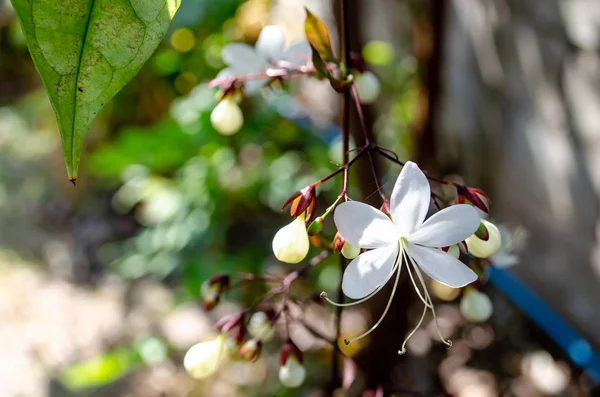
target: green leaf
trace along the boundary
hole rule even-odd
[[[312,47],[314,49],[318,52],[322,60],[326,62],[336,62],[333,52],[327,27],[323,21],[318,18],[306,8],[305,9],[307,14],[305,22],[305,33],[308,41]]]
[[[24,32],[31,55],[55,110],[62,139],[63,151],[69,178],[73,183],[76,179],[84,138],[95,116],[107,101],[119,91],[132,79],[158,46],[182,0],[11,0]]]

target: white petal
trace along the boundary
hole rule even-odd
[[[312,58],[312,52],[310,46],[307,42],[300,42],[292,45],[284,52],[281,60],[284,60],[295,64],[302,65],[306,64],[310,62]]]
[[[278,26],[265,26],[262,30],[255,45],[256,50],[260,55],[268,60],[272,60],[276,61],[280,59],[283,53],[283,49],[285,44],[285,35],[282,29]]]
[[[361,254],[348,265],[344,273],[342,283],[342,289],[345,295],[353,299],[360,299],[374,292],[377,287],[386,282],[391,277],[391,273],[397,258],[398,251],[396,243],[387,247],[379,248]]]
[[[446,247],[460,242],[466,239],[476,231],[480,223],[480,218],[475,210],[472,206],[464,204],[453,205],[438,212],[429,218],[407,238],[411,243],[424,245],[431,247]]]
[[[334,215],[334,221],[339,232],[344,239],[353,245],[362,248],[377,248],[397,243],[398,238],[392,222],[384,213],[366,204],[353,201],[340,204],[336,209]]]
[[[430,203],[430,187],[426,177],[416,164],[410,161],[405,163],[392,192],[390,206],[392,218],[398,232],[402,236],[408,236],[423,222],[427,214]]]
[[[408,253],[425,273],[434,280],[453,288],[460,288],[474,281],[479,277],[467,266],[457,259],[441,250],[433,248],[414,245],[409,243],[406,245]]]
[[[243,72],[242,74],[250,73],[247,71],[257,71],[265,67],[266,69],[266,62],[256,51],[253,47],[242,43],[232,43],[225,46],[222,51],[222,58],[225,63],[233,68],[234,73]]]

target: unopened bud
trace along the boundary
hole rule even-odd
[[[346,241],[345,240],[341,235],[337,232],[334,237],[332,245],[333,251],[335,253],[341,253],[342,250]]]
[[[354,80],[354,84],[358,92],[360,101],[363,104],[370,104],[374,103],[377,99],[380,93],[380,83],[377,77],[373,73],[369,71],[365,71],[364,73],[360,73],[355,76]]]
[[[361,249],[360,248],[353,245],[352,245],[346,241],[343,246],[341,250],[341,254],[347,259],[351,260],[355,258],[361,253]]]
[[[262,347],[262,341],[258,338],[253,338],[244,343],[240,349],[239,353],[241,358],[249,362],[253,362],[257,360],[260,354]]]
[[[212,125],[220,134],[228,136],[236,134],[241,129],[244,120],[242,111],[236,102],[234,98],[230,96],[227,96],[221,100],[214,109],[211,114],[210,119]]]
[[[306,213],[306,219],[310,221],[314,212],[316,208],[316,189],[315,185],[310,185],[298,191],[288,198],[282,207],[282,210],[290,204],[290,215],[296,218],[300,216],[301,214]]]
[[[451,255],[457,259],[459,259],[460,255],[460,249],[458,245],[459,244],[457,244],[447,247],[443,247],[442,250],[447,253]]]
[[[317,235],[322,231],[323,225],[323,219],[322,217],[318,217],[318,218],[312,221],[309,226],[307,230],[308,235],[311,236]]]
[[[266,312],[260,311],[252,314],[248,323],[247,328],[249,334],[256,338],[257,338],[264,342],[267,342],[274,338],[275,332],[272,325],[272,320]]]
[[[484,240],[477,235],[477,232],[466,239],[465,241],[467,245],[469,253],[478,258],[487,258],[495,253],[500,249],[501,243],[501,236],[497,227],[492,223],[486,220],[482,220],[481,222],[488,234],[488,239]]]
[[[491,316],[493,312],[493,305],[491,300],[488,295],[471,287],[467,287],[464,292],[463,296],[460,303],[460,309],[464,317],[470,322],[477,323],[487,321]]]
[[[468,204],[472,205],[476,208],[481,211],[486,215],[490,213],[489,212],[491,202],[491,198],[485,194],[482,190],[476,188],[468,187],[460,185],[456,185],[457,193],[456,204]]]
[[[203,299],[203,306],[206,311],[210,311],[219,303],[222,292],[229,286],[229,277],[223,274],[219,274],[214,276],[210,279],[202,283],[201,288],[201,295]]]
[[[306,377],[306,370],[302,364],[303,360],[302,352],[291,342],[288,342],[282,345],[280,352],[281,360],[281,366],[279,372],[279,379],[283,386],[290,388],[295,388],[300,386],[304,381]]]
[[[277,259],[283,262],[295,264],[303,260],[308,253],[310,246],[308,235],[305,224],[304,215],[300,215],[289,224],[278,231],[273,239],[272,246],[273,251]]]
[[[215,373],[220,366],[222,355],[224,349],[226,336],[225,334],[221,334],[216,339],[209,341],[201,342],[191,347],[186,354],[183,361],[184,367],[189,374],[191,376],[196,379],[201,379],[209,376]]]

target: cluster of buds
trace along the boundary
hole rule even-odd
[[[306,370],[303,364],[303,355],[301,350],[292,342],[288,340],[280,349],[281,366],[278,374],[280,382],[286,387],[291,388],[296,388],[303,384],[306,377]]]
[[[222,274],[217,274],[212,277],[204,282],[201,286],[201,294],[203,301],[203,306],[206,311],[210,311],[219,303],[222,293],[228,288],[230,284],[230,280],[228,275]]]
[[[295,264],[303,260],[309,252],[310,244],[306,223],[311,221],[314,216],[316,208],[316,185],[312,184],[294,193],[284,204],[282,210],[290,205],[290,215],[295,218],[292,222],[279,230],[274,237],[272,244],[273,251],[277,259],[283,262]]]

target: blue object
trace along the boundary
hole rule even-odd
[[[581,336],[529,288],[514,275],[505,270],[490,266],[488,272],[489,280],[520,308],[524,312],[562,349],[575,364],[582,368],[589,377],[594,381],[596,385],[600,384],[600,357],[594,350],[590,343]]]

